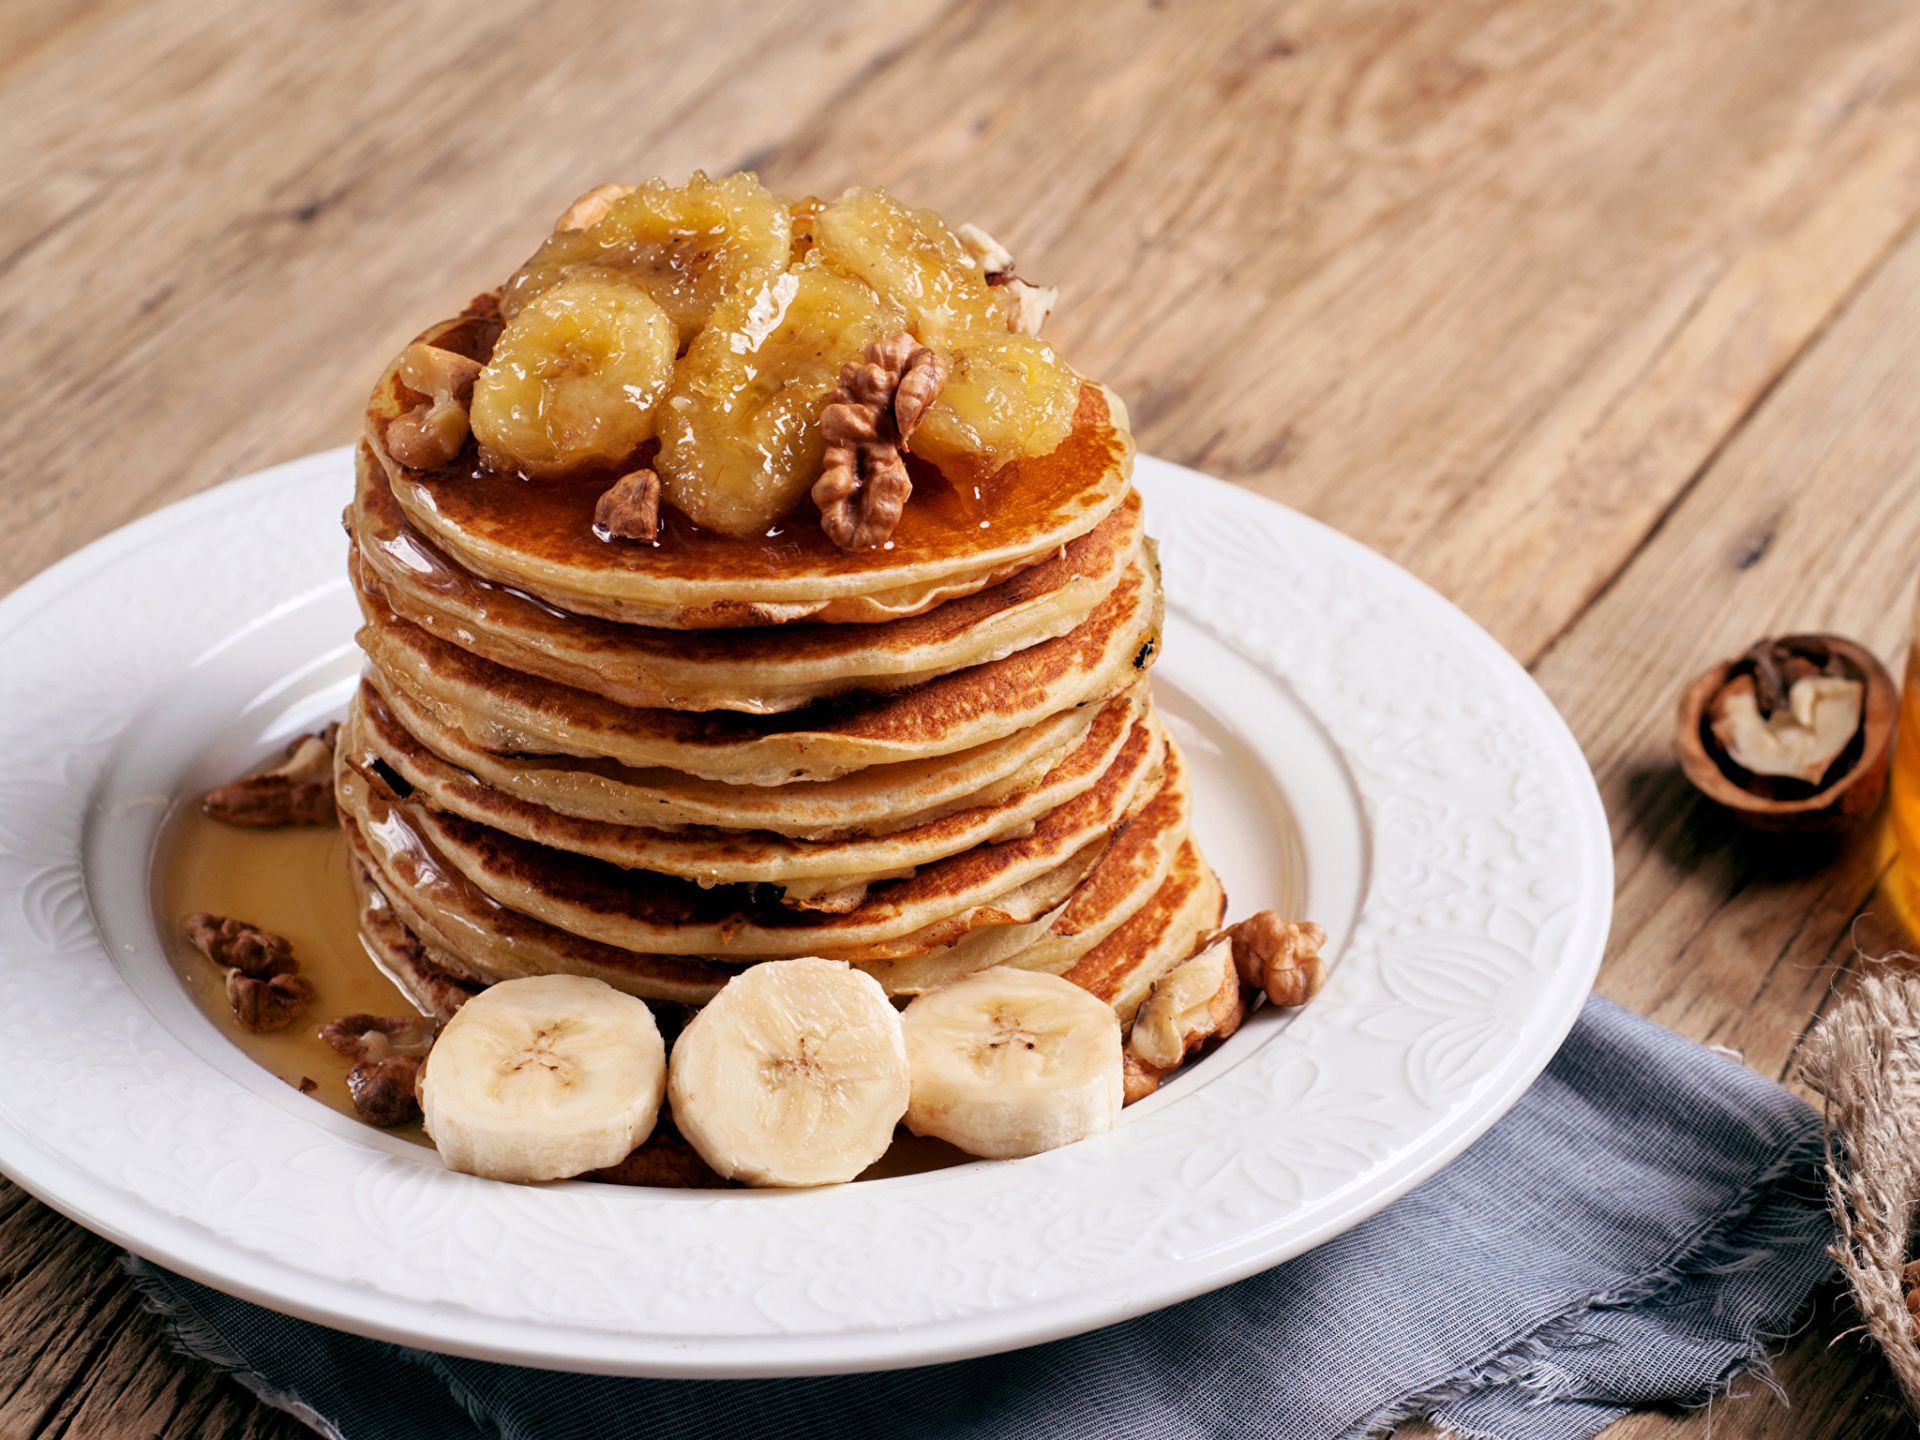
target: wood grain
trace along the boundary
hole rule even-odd
[[[1702,807],[1667,759],[1671,699],[1693,670],[1775,628],[1841,629],[1897,658],[1920,554],[1920,238],[1920,10],[1903,0],[1671,0],[1572,6],[1541,0],[1069,3],[755,4],[311,3],[294,9],[220,0],[24,0],[0,10],[0,328],[2,589],[133,516],[227,477],[348,438],[373,369],[416,329],[506,273],[570,196],[598,179],[752,165],[784,189],[878,182],[990,228],[1067,298],[1051,329],[1069,356],[1128,396],[1144,448],[1224,475],[1335,523],[1437,583],[1536,670],[1592,758],[1614,826],[1620,893],[1602,991],[1781,1078],[1854,951],[1901,938],[1887,852],[1876,836],[1825,849],[1760,844]],[[0,1183],[0,1436],[284,1436],[298,1429],[213,1372],[172,1358],[102,1243]],[[1703,1413],[1633,1416],[1614,1435],[1882,1436],[1898,1422],[1890,1384],[1831,1295],[1779,1362],[1792,1410],[1752,1383]]]

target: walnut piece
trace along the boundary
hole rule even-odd
[[[1123,1049],[1123,1105],[1130,1105],[1155,1093],[1165,1077],[1165,1072],[1145,1066],[1129,1049]]]
[[[1009,330],[1037,338],[1058,301],[1060,292],[1057,287],[1037,287],[1014,274],[989,275],[987,283],[995,289],[1007,311]]]
[[[267,827],[328,824],[335,818],[332,772],[333,752],[339,726],[335,724],[318,733],[299,737],[288,745],[285,760],[274,768],[213,789],[202,798],[202,810],[211,818],[242,827]]]
[[[700,1156],[664,1117],[646,1141],[615,1165],[588,1172],[581,1178],[605,1183],[662,1188],[721,1188],[727,1183]]]
[[[440,1022],[426,1015],[378,1016],[366,1013],[355,1013],[327,1022],[319,1031],[320,1038],[334,1049],[359,1061],[378,1062],[393,1056],[423,1059],[432,1048],[440,1029]]]
[[[988,276],[1011,272],[1013,268],[1013,256],[1005,246],[982,228],[969,222],[957,227],[954,233],[978,266]]]
[[[630,539],[651,542],[658,538],[661,483],[653,469],[643,468],[624,476],[599,497],[595,510],[595,525],[610,538]]]
[[[264,979],[249,975],[236,968],[226,970],[226,992],[230,1007],[241,1025],[253,1033],[266,1033],[286,1028],[313,995],[312,985],[304,978],[293,972],[279,973]]]
[[[266,980],[294,973],[298,968],[289,943],[284,937],[260,929],[235,918],[201,912],[188,916],[183,927],[188,940],[205,956],[220,968],[236,971],[249,979]]]
[[[1232,1035],[1244,1017],[1241,989],[1242,981],[1230,939],[1220,938],[1161,977],[1137,1011],[1127,1047],[1143,1066],[1166,1074],[1209,1040]]]
[[[877,547],[890,538],[912,489],[902,449],[946,383],[946,362],[905,332],[866,347],[864,362],[849,362],[842,369],[839,387],[829,394],[820,420],[825,448],[823,471],[812,490],[812,499],[821,512],[822,529],[836,545],[847,551]]]
[[[414,1122],[422,1117],[416,1089],[421,1062],[417,1057],[394,1055],[378,1061],[361,1061],[351,1068],[347,1077],[348,1090],[357,1113],[369,1123],[386,1129]]]
[[[1752,774],[1791,778],[1816,785],[1860,730],[1864,711],[1865,686],[1857,680],[1813,673],[1800,676],[1787,684],[1783,701],[1769,710],[1763,702],[1771,678],[1758,673],[1736,675],[1715,697],[1709,710],[1709,730],[1724,751],[1738,765]]]
[[[348,1092],[358,1113],[371,1124],[388,1128],[417,1121],[421,1114],[416,1094],[419,1071],[438,1035],[441,1024],[432,1017],[421,1015],[385,1016],[357,1013],[331,1020],[320,1028],[319,1037],[338,1051],[357,1060],[347,1075]]]
[[[554,234],[587,229],[602,219],[615,202],[632,192],[636,187],[609,182],[594,187],[576,198],[556,220],[553,229]]]
[[[1231,943],[1233,960],[1244,983],[1262,991],[1273,1005],[1291,1007],[1303,1005],[1319,992],[1325,973],[1318,951],[1327,938],[1322,927],[1311,922],[1284,922],[1276,912],[1267,909],[1229,927],[1223,933]]]
[[[468,407],[475,381],[483,368],[478,360],[418,341],[403,352],[397,368],[398,377],[406,388],[427,397],[422,403],[390,421],[386,432],[386,447],[396,460],[410,469],[431,469],[451,463],[464,445],[470,428]]]
[[[285,1028],[313,994],[311,984],[297,973],[298,965],[287,939],[234,918],[200,912],[189,916],[182,927],[191,944],[224,972],[226,996],[236,1018],[249,1032],[264,1033]]]

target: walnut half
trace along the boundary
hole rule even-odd
[[[829,394],[820,421],[825,446],[823,472],[812,488],[812,499],[821,512],[822,531],[842,550],[868,549],[884,544],[891,536],[912,491],[902,449],[945,385],[948,367],[940,356],[905,332],[867,346],[864,362],[850,362],[842,368],[840,386]]]
[[[1271,1004],[1295,1008],[1308,1002],[1321,989],[1325,970],[1318,951],[1327,938],[1324,929],[1315,923],[1282,921],[1278,913],[1267,909],[1229,927],[1222,933],[1231,943],[1233,958],[1243,982],[1262,991]]]
[[[212,818],[236,826],[260,828],[331,823],[335,817],[332,772],[333,753],[339,727],[335,723],[319,733],[298,737],[287,746],[286,757],[278,766],[210,790],[202,799],[202,811]]]

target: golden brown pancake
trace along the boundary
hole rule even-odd
[[[1227,903],[1220,881],[1190,838],[1175,859],[1171,873],[1151,899],[1064,972],[1064,977],[1110,1004],[1128,1025],[1155,982],[1170,969],[1195,953],[1203,938],[1219,927]]]
[[[688,632],[656,629],[570,614],[462,570],[409,526],[363,450],[359,487],[348,525],[357,545],[349,567],[356,586],[373,603],[440,638],[511,669],[636,707],[777,714],[847,690],[896,690],[1007,655],[1076,628],[1139,560],[1143,535],[1138,497],[1132,495],[1094,529],[1004,581],[920,615],[889,624],[857,626],[805,623],[782,627]]]
[[[882,959],[948,943],[976,926],[1030,920],[1068,894],[1030,896],[1035,907],[1021,914],[1006,903],[1009,893],[1085,859],[1074,879],[1091,866],[1138,793],[1159,773],[1165,740],[1155,726],[1137,721],[1118,757],[1094,787],[1046,815],[1023,837],[975,848],[924,867],[909,877],[872,886],[858,907],[841,914],[817,914],[754,901],[747,886],[703,888],[690,882],[548,849],[409,800],[395,807],[434,850],[498,903],[583,936],[635,952],[741,956],[794,956],[827,953]]]
[[[382,677],[478,747],[500,753],[600,757],[641,768],[662,767],[723,783],[767,785],[835,778],[865,767],[955,754],[1006,737],[1087,701],[1104,700],[1129,685],[1153,662],[1162,615],[1157,571],[1127,578],[1072,632],[996,661],[887,695],[830,700],[778,716],[638,710],[508,669],[437,639],[386,611],[372,610],[358,638]]]
[[[447,954],[423,943],[400,918],[363,865],[351,865],[353,885],[359,910],[359,934],[379,966],[415,1003],[422,1012],[445,1020],[488,982]]]
[[[397,379],[398,359],[376,385],[367,413],[367,437],[409,522],[467,570],[578,614],[670,629],[755,626],[811,619],[831,623],[881,623],[915,615],[1016,573],[1097,525],[1125,496],[1132,471],[1132,446],[1123,406],[1100,385],[1084,385],[1072,432],[1052,453],[1015,460],[992,475],[945,475],[919,461],[911,462],[914,494],[887,546],[843,552],[804,514],[760,538],[741,540],[699,531],[671,509],[664,511],[660,539],[651,544],[602,540],[594,531],[594,506],[615,473],[542,481],[491,471],[480,464],[472,441],[451,465],[432,472],[402,467],[385,448],[386,425],[417,402]],[[499,322],[471,313],[429,328],[420,340],[482,360],[491,354]]]
[[[501,754],[478,747],[371,667],[362,678],[411,736],[447,763],[470,773],[486,785],[532,804],[585,819],[659,829],[698,827],[763,831],[814,840],[889,833],[996,800],[1038,782],[1080,739],[1100,707],[1092,703],[1051,716],[1018,733],[952,756],[868,767],[834,779],[772,786],[729,785],[658,767],[639,769],[604,760]]]
[[[988,804],[880,835],[807,842],[765,832],[692,829],[668,831],[566,816],[491,788],[467,772],[447,764],[411,736],[370,687],[362,687],[338,742],[356,763],[385,762],[430,806],[540,845],[707,885],[753,883],[782,887],[788,903],[821,910],[851,910],[866,887],[978,846],[1007,838],[1092,788],[1108,772],[1133,726],[1145,696],[1130,692],[1104,705],[1079,743],[1031,787]]]

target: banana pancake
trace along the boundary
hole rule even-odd
[[[397,798],[381,779],[344,763],[335,768],[343,830],[352,852],[397,916],[433,953],[459,956],[459,965],[488,982],[554,972],[589,975],[644,998],[695,1004],[704,1002],[755,956],[734,962],[685,956],[638,953],[582,937],[498,904],[451,866],[409,820]],[[973,928],[955,936],[951,926],[932,927],[926,937],[927,953],[948,955],[971,970],[998,963],[1044,932],[1095,858],[1090,850],[1000,898],[1000,909],[975,915]],[[830,958],[860,959],[828,951]]]
[[[1150,901],[1170,874],[1177,855],[1188,842],[1191,817],[1191,796],[1179,751],[1170,745],[1162,784],[1121,823],[1099,860],[1043,929],[1025,938],[1019,946],[999,953],[956,948],[866,966],[890,993],[910,995],[932,991],[987,966],[1002,964],[1059,974],[1068,969]]]
[[[1011,736],[950,757],[871,766],[834,779],[772,786],[728,785],[661,768],[637,769],[611,761],[501,754],[475,746],[405,690],[371,668],[362,676],[401,727],[427,750],[495,790],[547,809],[605,823],[668,830],[690,827],[764,831],[806,840],[880,835],[922,824],[962,809],[989,804],[1037,782],[1079,742],[1099,708],[1092,703],[1051,716]]]
[[[919,459],[908,460],[915,495],[886,546],[842,551],[809,515],[770,528],[765,535],[741,540],[699,529],[675,512],[663,511],[660,538],[651,544],[610,541],[595,533],[595,504],[619,474],[612,472],[543,480],[487,468],[470,439],[451,463],[434,470],[408,469],[387,446],[388,427],[420,401],[399,379],[397,359],[380,378],[368,405],[366,435],[397,500],[413,525],[468,571],[575,613],[661,628],[691,629],[783,624],[807,618],[836,624],[895,621],[991,585],[1092,529],[1121,502],[1131,482],[1132,444],[1124,408],[1103,386],[1083,384],[1071,431],[1051,453],[1015,459],[991,473],[944,473]],[[484,306],[425,330],[419,341],[481,362],[490,357],[500,331],[497,316]]]
[[[782,887],[789,903],[816,909],[852,910],[866,885],[900,876],[969,848],[1007,838],[1093,787],[1116,759],[1145,698],[1130,692],[1104,705],[1077,746],[1033,786],[1000,800],[882,835],[809,842],[755,831],[691,829],[668,831],[566,816],[492,789],[467,772],[445,763],[410,735],[371,689],[362,687],[338,742],[357,760],[364,752],[398,773],[428,805],[541,845],[710,885],[758,882]]]
[[[610,759],[635,767],[665,767],[715,782],[761,785],[832,779],[867,766],[953,755],[1008,736],[1085,702],[1105,699],[1134,682],[1156,656],[1162,613],[1157,569],[1125,578],[1073,632],[998,660],[893,693],[828,700],[778,716],[638,710],[511,670],[444,642],[376,606],[356,638],[382,676],[478,748],[513,754],[572,755]]]
[[[856,908],[841,914],[816,914],[753,901],[751,887],[702,888],[697,884],[542,847],[409,800],[396,807],[433,849],[497,902],[591,939],[639,952],[742,956],[787,956],[825,953],[879,959],[951,942],[978,924],[1012,923],[1032,918],[1066,895],[1066,890],[1023,915],[1005,905],[1006,894],[1085,855],[1089,869],[1134,798],[1161,770],[1165,739],[1155,723],[1144,718],[1136,723],[1117,759],[1094,787],[1041,818],[1027,835],[963,852],[920,869],[913,876],[874,885]]]
[[[445,952],[424,944],[399,917],[363,865],[355,862],[351,867],[358,912],[359,934],[378,965],[424,1012],[444,1021],[487,982]]]
[[[851,626],[808,623],[773,629],[707,630],[695,635],[567,614],[506,587],[468,575],[407,525],[384,482],[369,473],[363,447],[359,492],[348,523],[357,546],[349,569],[359,590],[409,622],[498,664],[638,707],[776,713],[848,690],[900,689],[948,672],[991,661],[1076,628],[1138,560],[1143,534],[1139,500],[1134,494],[1096,527],[1007,580],[914,617],[882,625]]]
[[[1147,902],[1063,973],[1065,978],[1110,1004],[1128,1024],[1159,977],[1199,950],[1202,940],[1221,925],[1226,901],[1220,882],[1191,838],[1180,850],[1169,876]]]

